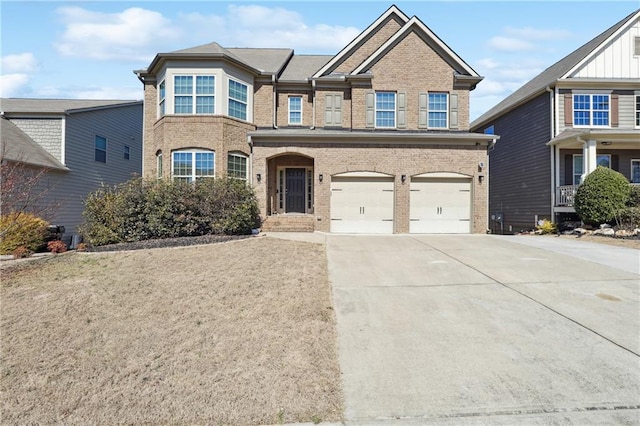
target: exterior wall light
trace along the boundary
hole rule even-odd
[[[256,173],[256,178],[259,183],[261,180],[261,175],[259,172],[257,175]]]
[[[404,173],[402,176],[401,174],[401,181],[403,185],[406,181],[407,177]]]
[[[319,174],[318,176],[319,182],[323,182],[323,174]]]

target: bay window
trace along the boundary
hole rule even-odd
[[[247,120],[247,85],[241,83],[230,79],[229,82],[229,89],[228,112],[229,116],[243,120]]]
[[[215,111],[215,77],[212,75],[202,75],[194,76],[176,75],[174,78],[174,114],[213,114]]]

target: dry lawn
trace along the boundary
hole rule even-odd
[[[560,235],[559,238],[567,239],[583,242],[597,243],[607,245],[630,248],[640,250],[640,238],[616,238],[607,236],[595,235],[585,235],[578,237],[575,235]],[[558,238],[556,235],[543,235],[547,238]],[[535,238],[540,236],[531,236]]]
[[[340,421],[343,408],[336,343],[335,319],[323,245],[260,237],[240,241],[202,246],[109,253],[69,253],[26,262],[3,262],[1,293],[1,420],[3,424],[59,423],[72,424],[271,424],[285,422]]]

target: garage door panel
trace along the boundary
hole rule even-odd
[[[393,233],[393,220],[394,186],[393,178],[351,177],[333,177],[331,185],[331,232],[342,233]]]
[[[413,179],[411,183],[410,200],[410,233],[470,233],[471,203],[471,179],[437,178],[431,179],[423,178],[421,179]]]

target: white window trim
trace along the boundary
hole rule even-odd
[[[374,95],[374,127],[380,129],[397,129],[397,111],[398,105],[397,92],[389,91],[376,91]],[[393,121],[393,126],[382,126],[378,125],[378,120],[377,111],[386,112],[392,111],[387,109],[378,109],[377,96],[379,94],[393,94],[394,98]]]
[[[232,178],[241,180],[248,181],[249,167],[249,159],[248,155],[245,154],[240,152],[229,152],[227,156],[227,176],[231,177]],[[229,175],[228,164],[229,157],[237,157],[245,159],[246,162],[245,167],[245,175],[243,178]]]
[[[611,108],[611,104],[612,100],[610,92],[606,93],[601,93],[586,91],[572,93],[572,119],[574,128],[611,128],[612,115]],[[593,125],[593,113],[596,111],[602,111],[600,110],[593,110],[593,96],[607,96],[609,100],[608,103],[608,125]],[[584,125],[576,125],[575,122],[575,96],[589,96],[590,98],[589,120],[590,124]]]
[[[634,117],[633,115],[634,126],[636,129],[640,128],[640,124],[637,120],[638,113],[639,115],[640,113],[640,92],[635,92],[634,95],[633,99],[634,107]]]
[[[450,119],[449,114],[450,102],[449,97],[449,93],[445,92],[428,92],[427,97],[427,129],[439,129],[437,130],[445,129],[449,129],[449,123]],[[446,101],[446,105],[444,110],[433,110],[433,111],[429,108],[430,100],[430,95],[445,95]],[[433,127],[429,125],[430,121],[430,113],[437,113],[444,112],[446,118],[445,122],[445,126],[441,127]]]
[[[291,125],[298,126],[302,126],[303,124],[303,96],[299,95],[295,95],[293,96],[289,96],[288,99],[288,124]],[[299,98],[300,100],[300,110],[298,111],[292,111],[291,106],[291,100],[294,98]],[[300,114],[300,121],[296,123],[292,122],[291,119],[291,113],[293,112],[299,112]]]
[[[215,115],[216,109],[216,83],[217,79],[215,74],[209,73],[173,73],[172,76],[172,108],[173,114],[182,116],[189,115]],[[176,77],[192,77],[192,81],[191,94],[177,94],[175,88],[175,83]],[[213,94],[197,94],[197,77],[213,77]],[[189,95],[192,99],[192,111],[189,113],[176,113],[176,103],[175,101],[176,97],[188,97]],[[197,101],[198,97],[213,97],[213,111],[205,113],[197,113]],[[165,85],[165,98],[167,90],[165,83]],[[166,114],[166,100],[165,102],[165,116]]]
[[[228,78],[227,91],[227,115],[232,118],[245,121],[249,121],[250,117],[249,112],[249,107],[250,95],[249,97],[250,86],[245,82],[235,78]],[[245,86],[247,94],[247,99],[244,101],[231,97],[230,93],[231,87],[231,82]],[[245,117],[243,118],[232,116],[230,113],[230,101],[232,100],[245,105]]]
[[[174,180],[177,178],[189,178],[190,182],[194,182],[198,179],[215,177],[215,165],[216,155],[215,151],[211,150],[203,149],[179,149],[171,152],[171,179]],[[174,153],[192,153],[191,162],[191,175],[174,175]],[[196,176],[196,153],[209,153],[213,154],[213,170],[211,175],[200,176]]]
[[[163,79],[158,86],[158,118],[163,117],[166,113],[166,109],[167,105],[166,98],[167,90],[166,79]]]
[[[631,159],[630,162],[630,182],[633,183],[640,183],[640,181],[638,182],[633,182],[633,165],[634,163],[638,163],[638,167],[640,167],[640,158],[636,158],[638,159]]]
[[[163,153],[159,151],[156,155],[156,175],[157,179],[162,179],[163,177]]]

